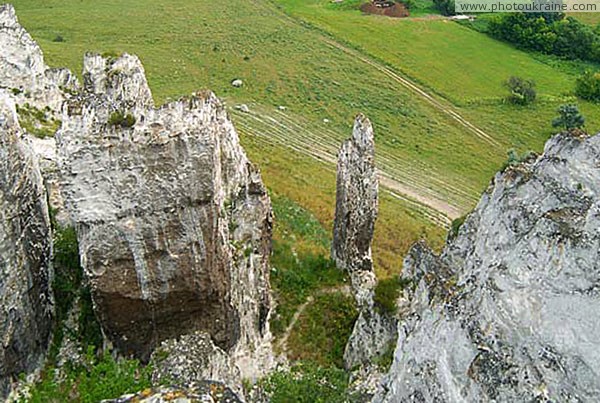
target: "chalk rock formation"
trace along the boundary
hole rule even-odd
[[[0,58],[0,88],[8,89],[19,105],[28,104],[42,111],[47,107],[54,112],[59,111],[65,99],[69,97],[69,93],[77,91],[78,87],[77,79],[67,69],[51,69],[45,65],[41,49],[28,33],[18,22],[15,11],[11,4],[0,5],[0,47],[2,51]]]
[[[257,376],[272,360],[268,319],[271,305],[268,273],[272,220],[270,202],[258,172],[246,157],[234,128],[219,100],[211,93],[197,94],[154,110],[139,59],[126,55],[117,60],[101,62],[97,56],[86,55],[84,76],[86,92],[83,97],[70,103],[57,138],[66,205],[77,230],[82,264],[89,279],[96,311],[106,335],[123,352],[146,358],[161,341],[198,330],[206,331],[217,345],[232,356],[245,378]]]
[[[29,145],[40,161],[40,167],[50,199],[50,205],[57,213],[57,219],[61,225],[69,225],[67,216],[62,208],[63,202],[58,183],[58,168],[56,162],[56,146],[52,136],[43,139],[32,136],[42,134],[51,135],[60,124],[58,120],[63,103],[79,90],[79,85],[75,76],[68,69],[53,69],[45,65],[41,49],[28,33],[19,23],[12,5],[0,5],[0,63],[0,88],[4,88],[16,104],[21,121],[25,121],[24,127],[35,132],[26,137]]]
[[[165,381],[179,385],[193,385],[207,379],[221,382],[227,385],[239,396],[243,396],[242,381],[239,370],[228,354],[218,347],[214,345],[208,333],[198,331],[192,334],[181,336],[180,338],[163,341],[152,355],[153,371],[153,384],[163,384]]]
[[[109,119],[112,112],[121,111],[141,112],[146,109],[154,107],[151,91],[148,85],[143,66],[138,57],[134,55],[124,54],[118,58],[105,58],[95,53],[88,53],[84,56],[83,71],[84,87],[86,102],[92,103],[98,116],[97,119],[105,122]]]
[[[440,256],[436,256],[422,244],[416,245],[406,258],[403,275],[414,283],[406,290],[410,303],[409,313],[401,322],[395,358],[383,392],[375,401],[395,402],[414,401],[482,402],[487,401],[515,402],[534,401],[600,401],[600,226],[600,136],[589,137],[576,134],[559,134],[547,142],[544,154],[497,174],[476,208],[468,217],[456,236],[450,240]]]
[[[331,254],[338,267],[349,272],[353,290],[360,312],[344,354],[345,365],[349,368],[371,361],[373,357],[384,352],[395,339],[396,325],[394,319],[381,314],[374,306],[373,294],[377,281],[373,268],[371,253],[371,247],[378,206],[378,182],[374,157],[374,136],[371,124],[365,116],[359,115],[355,121],[352,138],[343,143],[338,156],[336,206]]]
[[[13,101],[6,93],[0,92],[0,342],[0,399],[8,393],[11,381],[23,372],[31,372],[40,364],[47,348],[52,326],[53,304],[50,286],[52,277],[51,256],[51,238],[48,208],[38,164],[29,148],[20,138],[20,130]]]
[[[372,272],[371,245],[378,208],[378,182],[374,158],[374,133],[370,122],[364,115],[359,115],[355,121],[352,137],[343,143],[338,156],[337,174],[336,205],[331,255],[340,269],[347,270],[350,274],[360,271]]]
[[[199,383],[191,387],[184,388],[175,386],[154,388],[137,393],[128,394],[115,399],[111,399],[103,400],[102,403],[168,403],[172,402],[183,403],[242,403],[243,401],[224,383],[207,380]]]

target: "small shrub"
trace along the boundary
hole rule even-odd
[[[579,129],[583,127],[585,123],[585,118],[581,114],[576,104],[564,104],[559,107],[557,111],[559,116],[552,121],[552,127],[558,127],[564,129],[568,131],[575,129]]]
[[[61,43],[65,41],[65,39],[60,35],[56,35],[53,39],[52,41],[57,43]]]
[[[112,126],[119,126],[123,128],[130,128],[134,126],[136,121],[135,117],[132,114],[121,111],[112,112],[107,123]]]
[[[437,10],[443,15],[446,16],[452,16],[456,14],[455,7],[455,1],[453,0],[434,0],[434,5]]]
[[[449,231],[450,238],[455,238],[458,234],[461,227],[464,223],[466,219],[467,215],[462,216],[455,219],[451,222],[450,233]]]
[[[593,73],[590,71],[586,71],[583,75],[578,78],[576,82],[575,94],[579,97],[586,100],[594,102],[600,102],[600,72]]]
[[[289,372],[281,371],[272,373],[268,378],[264,379],[260,382],[260,386],[270,395],[270,401],[273,403],[286,403],[290,402],[301,403],[341,403],[350,401],[354,401],[348,391],[348,386],[349,378],[347,373],[340,369],[331,367],[325,368],[309,363],[298,363],[291,368]]]
[[[536,155],[533,151],[527,151],[520,155],[514,149],[510,149],[507,153],[507,159],[500,170],[503,171],[507,168],[511,166],[515,166],[519,164]],[[460,218],[464,220],[464,216]]]
[[[397,309],[396,302],[400,292],[402,285],[399,277],[395,276],[386,279],[379,280],[374,292],[374,299],[375,307],[383,314],[395,315]]]
[[[510,92],[509,96],[507,97],[507,101],[512,104],[517,105],[526,105],[530,104],[535,101],[537,94],[535,88],[535,82],[532,80],[527,80],[520,77],[511,76],[504,84],[505,86]]]

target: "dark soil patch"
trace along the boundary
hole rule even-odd
[[[362,5],[360,9],[363,13],[380,15],[384,15],[390,17],[397,18],[401,18],[408,17],[410,13],[406,6],[402,3],[387,1],[372,1]]]

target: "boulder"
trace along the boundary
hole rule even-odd
[[[197,384],[206,379],[224,383],[239,396],[243,396],[242,381],[239,370],[229,355],[213,343],[209,334],[199,331],[192,334],[182,336],[178,338],[163,341],[152,355],[153,374],[152,379],[153,384],[158,385],[168,382],[187,386]]]

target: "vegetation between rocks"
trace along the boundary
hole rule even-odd
[[[108,352],[98,356],[94,348],[90,346],[85,355],[84,362],[78,365],[68,365],[60,369],[60,375],[54,367],[49,367],[44,371],[41,382],[35,385],[30,391],[30,397],[22,400],[33,403],[58,403],[69,402],[96,403],[104,399],[115,398],[129,392],[142,390],[151,386],[151,380],[152,366],[143,366],[136,360],[116,359]]]
[[[22,106],[17,106],[17,111],[19,119],[19,125],[29,133],[39,138],[53,137],[61,124],[60,120],[55,119],[51,117],[49,108],[41,110],[26,103]]]
[[[335,366],[339,368],[343,368],[343,356],[345,347],[351,333],[358,314],[353,297],[340,292],[327,292],[316,295],[313,302],[309,304],[299,318],[294,330],[291,334],[288,341],[288,357],[294,360],[310,361],[326,367]]]
[[[323,368],[311,363],[300,362],[293,365],[289,372],[280,371],[272,374],[268,377],[261,381],[260,385],[270,396],[271,403],[287,403],[291,402],[300,403],[340,403],[352,401],[352,397],[347,388],[349,379],[348,375],[344,370],[332,367],[327,368]]]

